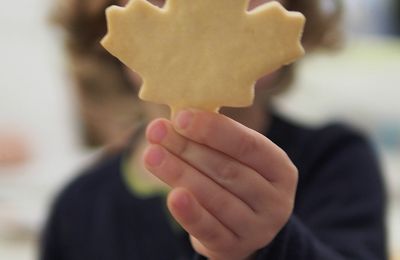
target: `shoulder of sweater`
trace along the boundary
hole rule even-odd
[[[289,132],[293,135],[292,139],[296,141],[299,145],[322,144],[326,144],[335,143],[340,140],[347,139],[354,139],[366,141],[367,139],[365,135],[360,131],[342,122],[337,122],[335,121],[314,126],[309,125],[300,123],[295,120],[279,117],[275,117],[275,121],[277,121],[281,129],[285,129],[285,132]]]
[[[301,139],[301,143],[298,147],[297,156],[294,163],[298,165],[299,171],[299,182],[303,184],[311,182],[316,183],[322,181],[336,182],[341,183],[351,183],[357,187],[356,183],[362,179],[364,187],[369,183],[373,186],[376,186],[382,182],[381,177],[381,169],[379,159],[377,152],[367,136],[360,131],[348,125],[341,123],[332,123],[323,126],[307,130]]]
[[[274,125],[272,131],[272,140],[293,156],[295,160],[302,156],[311,157],[313,151],[321,156],[325,152],[343,148],[354,143],[370,145],[369,141],[365,134],[355,128],[341,122],[332,122],[316,126],[312,126],[300,123],[295,120],[278,116],[274,116]]]
[[[302,158],[307,157],[309,162],[310,160],[322,163],[335,157],[335,155],[348,152],[352,150],[356,147],[362,147],[366,151],[373,152],[372,145],[366,135],[360,131],[348,125],[341,123],[331,123],[323,126],[310,129],[304,132],[299,149],[307,152],[302,154]]]
[[[333,161],[344,154],[348,154],[350,158],[358,160],[363,158],[370,159],[373,164],[377,156],[368,138],[360,131],[346,124],[339,122],[333,122],[317,126],[310,126],[299,123],[295,120],[274,116],[274,124],[271,133],[272,140],[279,146],[286,151],[290,158],[299,169],[299,172],[306,175],[317,170],[316,168]]]

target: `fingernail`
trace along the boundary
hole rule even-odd
[[[158,143],[162,141],[165,137],[167,134],[167,129],[164,123],[162,122],[157,122],[150,126],[150,127],[148,135],[149,141],[156,143]]]
[[[156,167],[160,165],[164,159],[165,155],[161,148],[154,146],[153,146],[149,148],[145,154],[145,160],[146,164],[152,167]]]
[[[185,129],[190,125],[193,118],[193,113],[190,111],[184,110],[186,111],[183,111],[179,112],[174,121],[176,126],[181,129]]]

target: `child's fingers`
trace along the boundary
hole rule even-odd
[[[204,244],[208,248],[212,250],[220,250],[227,247],[229,245],[238,243],[238,238],[228,229],[224,226],[214,217],[202,207],[190,193],[190,192],[183,188],[176,188],[171,191],[168,197],[167,202],[168,207],[172,215],[185,230]]]
[[[273,183],[280,183],[292,186],[297,177],[294,165],[291,162],[284,151],[277,146],[271,141],[260,134],[223,115],[195,110],[186,110],[180,112],[173,121],[174,127],[176,131],[187,138],[228,155],[259,172],[265,178]]]
[[[168,121],[161,120],[157,120],[150,125],[148,129],[147,136],[150,142],[156,143],[158,142],[171,152],[209,177],[243,201],[252,209],[256,212],[265,212],[266,208],[274,205],[266,205],[265,198],[272,198],[278,196],[276,189],[265,179],[251,168],[224,154],[214,150],[208,147],[189,140],[176,132]],[[157,137],[161,130],[165,132],[164,137],[161,141]]]
[[[249,206],[206,176],[159,145],[150,145],[144,154],[144,161],[147,169],[164,182],[173,188],[180,187],[184,187],[190,191],[203,207],[234,233],[238,236],[248,235],[249,231],[248,227],[243,226],[243,223],[256,221],[257,217]]]

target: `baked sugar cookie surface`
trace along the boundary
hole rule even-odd
[[[108,26],[108,32],[101,42],[108,51],[141,76],[143,81],[139,95],[141,99],[170,106],[173,114],[178,110],[191,107],[216,112],[221,106],[242,107],[251,105],[254,97],[254,84],[258,78],[296,60],[305,53],[300,41],[305,21],[302,13],[286,11],[279,2],[269,2],[247,12],[248,0],[167,0],[163,8],[156,7],[145,0],[130,0],[126,7],[111,6],[106,11]]]

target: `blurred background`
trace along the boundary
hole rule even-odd
[[[20,0],[9,1],[0,8],[0,74],[0,259],[27,260],[35,259],[38,235],[45,220],[49,206],[57,191],[83,167],[92,161],[98,151],[85,147],[80,140],[76,104],[69,77],[66,71],[60,32],[49,24],[48,19],[52,0]],[[334,120],[344,121],[368,134],[380,155],[385,174],[389,198],[388,219],[389,242],[391,259],[400,260],[400,46],[400,0],[344,0],[346,7],[345,25],[347,40],[343,50],[335,54],[315,53],[303,60],[296,88],[275,101],[281,113],[308,123],[317,125]],[[324,1],[329,12],[329,1]]]

